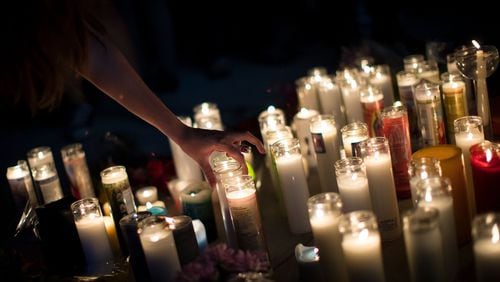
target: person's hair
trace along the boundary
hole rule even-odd
[[[64,91],[65,84],[72,76],[76,76],[76,71],[84,65],[87,57],[87,35],[90,30],[102,31],[102,27],[92,15],[90,7],[85,0],[26,0],[24,1],[5,1],[0,8],[0,27],[2,39],[0,46],[0,94],[5,102],[23,103],[34,113],[39,109],[52,109],[61,101]]]

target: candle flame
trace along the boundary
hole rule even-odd
[[[152,203],[151,202],[147,202],[146,204],[146,208],[149,209],[153,207]]]
[[[496,243],[495,244],[499,242],[500,240],[500,235],[499,231],[498,224],[494,224],[492,230],[492,240],[491,238],[492,243]]]
[[[156,235],[154,235],[150,237],[151,242],[156,242],[160,240],[160,236]]]
[[[486,153],[486,161],[489,162],[492,160],[493,155],[491,149],[487,149],[485,153]]]
[[[268,113],[272,113],[276,111],[276,109],[273,105],[269,105],[271,106],[268,106],[267,111]]]
[[[353,173],[351,176],[351,178],[354,182],[358,177],[357,173]]]
[[[146,197],[150,197],[152,195],[152,191],[148,190],[144,190],[146,191],[143,191],[143,196]]]
[[[427,172],[428,171],[422,171],[420,175],[421,179],[427,179],[429,176]]]
[[[205,114],[209,113],[210,109],[209,107],[211,106],[207,103],[202,103],[201,108],[201,112]]]
[[[432,195],[430,190],[426,190],[424,200],[427,202],[432,202]]]
[[[369,230],[365,228],[359,233],[359,240],[366,240],[368,238],[369,234]]]
[[[307,108],[301,108],[300,110],[300,114],[303,115],[307,115],[309,111],[308,110]]]
[[[473,44],[475,48],[480,49],[481,47],[479,43],[475,40],[472,40],[472,44]]]
[[[474,136],[475,135],[471,132],[467,132],[467,138],[468,140],[472,140]]]

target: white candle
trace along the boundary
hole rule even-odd
[[[105,191],[110,205],[112,214],[115,224],[119,224],[119,220],[126,215],[136,212],[137,209],[135,204],[134,197],[128,178],[125,166],[113,166],[103,170],[100,173],[104,191]]]
[[[46,204],[60,199],[63,197],[63,193],[57,173],[52,166],[46,164],[41,166],[37,167],[36,171],[33,175],[34,181],[36,186],[38,187],[42,194],[44,203]]]
[[[319,111],[303,108],[294,116],[292,128],[300,142],[302,156],[308,160],[309,167],[317,167],[316,156],[314,150],[314,146],[313,142],[311,138],[310,126],[310,120],[314,117],[319,115]]]
[[[150,274],[153,282],[172,281],[176,280],[177,274],[181,269],[181,268],[172,231],[168,227],[167,222],[162,217],[152,216],[145,219],[139,223],[139,235]]]
[[[113,262],[113,256],[112,249],[100,208],[98,200],[95,198],[86,198],[75,202],[71,206],[75,220],[76,227],[85,256],[87,269],[88,274],[109,274],[112,272]]]
[[[341,88],[343,100],[345,108],[345,112],[347,117],[347,122],[350,123],[357,121],[363,121],[364,119],[363,115],[363,111],[360,100],[359,87],[358,83],[354,80],[349,80],[342,84],[341,83]]]
[[[334,83],[333,79],[325,79],[321,82],[318,93],[319,95],[321,107],[321,114],[330,114],[334,116],[338,128],[343,127],[346,123],[343,103],[341,93],[339,87]]]
[[[500,224],[500,214],[496,213],[487,213],[475,218],[473,222],[473,227],[474,245],[473,245],[476,269],[476,273],[477,281],[479,282],[500,281],[500,269],[499,265],[500,259],[500,234],[499,230]]]
[[[384,102],[382,103],[385,105],[392,105],[394,102],[394,91],[392,83],[391,75],[390,70],[388,65],[379,65],[374,67],[373,75],[370,78],[370,84],[378,87],[382,90]]]
[[[369,138],[368,133],[368,128],[365,122],[355,122],[349,124],[345,126],[341,129],[343,149],[345,150],[346,157],[351,157],[356,155],[356,146],[361,142]]]
[[[38,201],[33,184],[27,162],[23,160],[19,160],[15,166],[8,167],[7,170],[6,177],[9,183],[10,188],[16,204],[19,211],[23,211],[25,207],[27,200],[30,200],[30,205],[34,208],[38,206]]]
[[[366,168],[361,158],[355,157],[345,158],[347,159],[338,160],[335,164],[335,170],[340,194],[342,198],[343,210],[345,213],[353,211],[364,210],[372,210],[368,180],[366,174]]]
[[[319,250],[320,260],[321,267],[327,281],[347,281],[347,270],[340,242],[341,237],[338,226],[342,211],[342,201],[337,193],[330,192],[316,195],[309,198],[308,203],[309,216],[315,243]]]
[[[221,116],[217,104],[208,102],[204,102],[202,103],[197,105],[193,108],[194,118],[197,124],[202,118],[203,118],[207,117],[216,119],[217,120],[221,121]]]
[[[445,281],[444,258],[443,253],[441,233],[439,229],[438,221],[439,211],[433,208],[417,208],[406,213],[403,217],[403,224],[405,247],[410,270],[410,276],[412,281]]]
[[[145,205],[149,202],[150,203],[156,202],[158,199],[158,195],[157,188],[153,186],[147,186],[142,188],[141,188],[136,191],[136,198],[140,204]]]
[[[309,193],[308,186],[302,162],[302,157],[300,153],[299,139],[283,139],[272,146],[273,153],[282,187],[283,191],[283,196],[288,217],[289,226],[292,233],[297,234],[310,232],[311,230],[306,202],[309,197]]]
[[[82,198],[95,197],[95,195],[92,181],[88,167],[84,151],[81,143],[75,143],[66,146],[61,149],[61,154],[66,172],[68,176],[71,183],[73,195],[80,199]]]
[[[207,237],[206,230],[202,221],[198,219],[194,219],[192,222],[196,237],[199,248],[201,253],[203,253],[204,249],[207,247]]]
[[[426,179],[430,177],[436,176],[438,177],[442,176],[442,172],[439,160],[434,158],[424,157],[413,158],[409,163],[408,171],[410,178],[410,185],[412,202],[414,207],[416,207],[418,203],[417,192],[417,183],[422,179]]]
[[[400,220],[396,194],[396,190],[393,176],[391,159],[388,142],[385,137],[372,138],[360,143],[361,151],[366,167],[372,206],[378,221],[378,224],[383,240],[395,240],[400,236],[401,232]]]
[[[349,276],[349,281],[353,282],[380,281],[385,281],[385,277],[382,257],[380,236],[376,228],[376,220],[374,215],[370,212],[355,212],[349,213],[343,216],[339,227],[342,237],[342,242],[341,244],[347,265]]]
[[[266,110],[260,113],[258,117],[259,126],[264,145],[267,147],[266,134],[267,130],[275,130],[286,125],[286,122],[284,112],[280,109],[278,109],[273,106],[269,106]]]
[[[311,109],[318,110],[320,109],[317,95],[316,86],[311,78],[312,77],[304,77],[299,79],[295,81],[296,87],[297,97],[299,102],[299,106],[305,108]]]
[[[451,186],[448,178],[442,177],[431,177],[420,181],[417,184],[417,190],[418,206],[423,207],[431,207],[437,209],[439,212],[439,226],[442,234],[443,250],[444,254],[446,275],[448,280],[452,281],[455,279],[458,272],[458,253],[455,223],[453,208],[453,199],[450,194]]]
[[[310,124],[310,137],[312,141],[314,150],[316,154],[317,164],[317,168],[321,186],[323,192],[338,192],[338,190],[334,167],[335,162],[340,159],[340,153],[337,135],[337,129],[335,125],[335,118],[331,115],[320,115],[311,119]]]

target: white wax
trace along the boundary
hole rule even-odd
[[[481,282],[500,281],[500,241],[496,241],[494,244],[491,239],[487,238],[485,239],[480,239],[474,242],[474,252],[476,269],[476,273],[477,281]]]
[[[377,219],[378,224],[383,240],[393,240],[399,237],[401,233],[401,229],[398,205],[397,203],[396,190],[393,175],[390,155],[385,153],[377,153],[373,156],[368,156],[364,158],[368,180],[372,207]]]
[[[231,215],[229,206],[224,186],[222,180],[226,178],[242,174],[242,169],[236,169],[238,170],[226,171],[217,175],[218,179],[217,185],[216,189],[218,196],[223,223],[227,242],[229,246],[234,248],[237,247],[237,241],[235,228],[233,222]]]
[[[181,268],[172,231],[167,229],[152,228],[152,230],[144,230],[147,231],[140,234],[140,238],[149,271],[153,282],[171,281],[175,281],[178,272]]]
[[[20,203],[16,202],[16,204],[23,205],[18,207],[23,210],[25,205],[26,195],[28,195],[28,198],[32,207],[36,207],[38,204],[37,196],[36,196],[31,177],[29,170],[21,168],[21,166],[18,165],[8,168],[6,176],[8,180],[11,191],[15,200],[24,200]]]
[[[384,102],[384,105],[392,105],[394,102],[394,91],[393,89],[391,77],[386,74],[378,73],[370,79],[370,84],[377,86],[382,90]]]
[[[347,117],[347,123],[351,123],[357,121],[364,121],[362,105],[361,106],[359,88],[360,87],[352,88],[349,86],[341,88],[345,108],[345,112]]]
[[[39,188],[42,194],[43,198],[45,204],[61,199],[63,196],[62,190],[58,176],[55,171],[51,171],[43,170],[45,171],[40,171],[34,179],[36,184]]]
[[[353,144],[357,144],[369,138],[367,137],[369,136],[346,136],[348,137],[343,137],[343,144],[346,156],[347,157],[352,157],[353,155]]]
[[[85,255],[87,267],[89,274],[107,274],[111,273],[113,265],[113,255],[109,239],[106,230],[104,222],[102,217],[96,217],[92,218],[90,217],[83,218],[75,222],[82,247]]]
[[[455,278],[458,271],[458,251],[456,235],[455,222],[453,210],[453,199],[450,197],[442,197],[440,198],[427,198],[424,202],[424,200],[419,201],[418,205],[420,206],[436,208],[439,212],[439,226],[441,231],[445,264],[445,268],[448,281],[453,281]]]
[[[293,123],[293,128],[300,142],[301,152],[303,157],[307,159],[308,165],[311,167],[316,167],[316,158],[314,150],[314,145],[311,139],[310,130],[310,119],[315,116],[319,115],[319,112],[315,110],[310,110],[303,108],[294,116]]]
[[[317,163],[317,169],[320,181],[322,192],[334,192],[338,193],[338,190],[334,165],[336,161],[340,159],[340,153],[337,136],[337,131],[335,127],[331,125],[320,122],[311,125],[311,138],[313,141],[314,149],[316,153]]]
[[[358,174],[354,174],[350,175],[343,175],[337,178],[338,186],[342,201],[343,207],[343,212],[346,213],[353,211],[366,210],[372,210],[368,180],[365,176]]]
[[[346,123],[342,98],[339,87],[333,83],[329,83],[327,86],[323,87],[319,93],[319,97],[321,106],[321,114],[331,114],[335,117],[335,121],[337,128],[342,128]]]
[[[172,156],[177,177],[181,180],[199,180],[199,181],[203,180],[203,176],[200,168],[196,161],[195,161],[182,150],[181,147],[170,139],[169,140],[170,146],[171,148]]]
[[[192,222],[196,237],[200,252],[203,252],[207,245],[207,239],[206,230],[203,223],[198,219],[194,219]]]
[[[324,276],[327,281],[348,281],[346,264],[342,250],[340,233],[338,228],[339,220],[341,214],[329,213],[317,213],[311,216],[310,221],[313,233],[315,245],[319,250],[320,262]]]
[[[377,234],[366,234],[361,233],[359,236],[345,235],[341,244],[347,265],[350,281],[351,282],[364,282],[368,281],[375,282],[381,282],[385,281],[384,271],[382,258],[380,236]]]
[[[404,238],[411,279],[413,281],[436,281],[434,282],[445,281],[444,259],[441,234],[438,226],[430,230],[412,231],[408,228],[405,228],[404,233]]]
[[[309,222],[309,218],[307,205],[307,201],[309,197],[309,193],[308,186],[302,162],[302,156],[298,154],[291,155],[286,155],[276,158],[276,164],[281,184],[285,205],[287,212],[289,225],[292,233],[297,234],[306,233],[311,231],[311,227]]]
[[[114,184],[118,182],[122,182],[123,181],[128,180],[128,176],[125,170],[121,170],[116,169],[111,172],[104,175],[101,174],[101,180],[102,184]]]
[[[71,157],[63,157],[64,167],[73,188],[78,190],[79,196],[81,199],[84,198],[95,197],[95,195],[92,181],[85,157],[85,153],[81,152]]]
[[[156,202],[158,199],[157,187],[149,186],[148,187],[144,187],[140,189],[136,192],[136,197],[140,204],[145,205],[149,202],[150,203]]]

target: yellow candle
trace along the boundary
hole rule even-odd
[[[103,216],[105,226],[111,245],[112,250],[115,257],[120,255],[120,247],[114,222],[113,218],[110,216]]]
[[[471,237],[470,228],[470,217],[467,197],[466,182],[461,149],[459,147],[452,145],[439,145],[424,148],[414,153],[412,158],[429,157],[433,157],[439,160],[442,170],[442,176],[450,178],[451,181],[455,220],[458,242],[460,246],[470,241]]]

